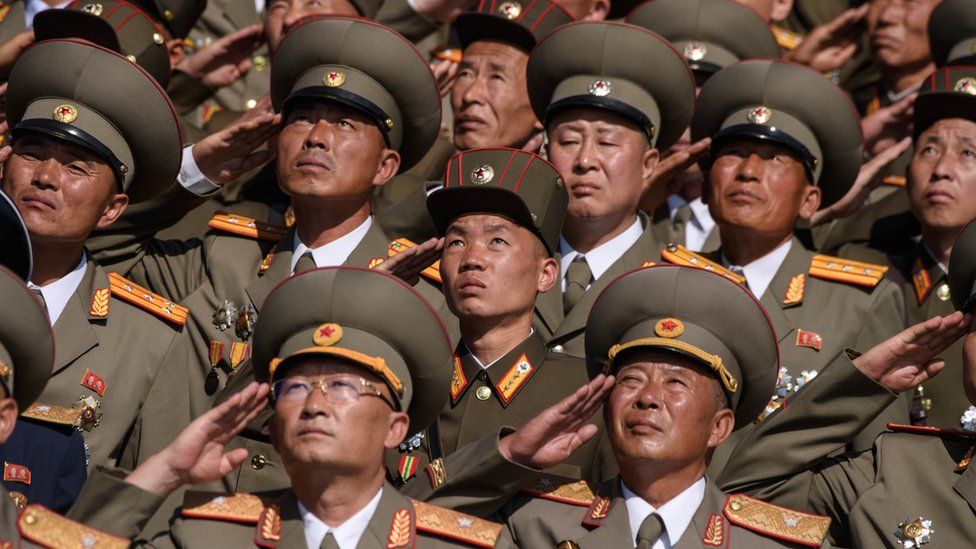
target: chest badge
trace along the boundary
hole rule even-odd
[[[921,516],[914,519],[906,519],[906,521],[899,523],[895,536],[898,540],[899,544],[906,549],[913,549],[929,543],[934,532],[932,525],[932,521]]]

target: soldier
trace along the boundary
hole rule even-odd
[[[752,60],[732,65],[712,77],[702,89],[692,127],[692,138],[713,137],[707,164],[705,199],[720,231],[721,249],[707,258],[677,246],[668,246],[661,257],[669,262],[715,269],[744,284],[762,302],[777,332],[782,368],[773,407],[778,405],[846,348],[866,348],[898,332],[905,326],[903,297],[897,285],[884,278],[888,267],[844,260],[807,251],[793,232],[798,220],[806,220],[845,196],[861,168],[861,134],[857,116],[844,94],[820,74],[789,62]],[[907,421],[908,399],[898,404],[854,442],[857,449],[867,449],[887,421]],[[713,467],[720,467],[732,445],[725,445],[713,461]]]
[[[569,481],[543,476],[504,509],[514,541],[521,547],[708,547],[777,547],[820,546],[831,520],[767,504],[743,495],[725,494],[704,474],[713,451],[734,430],[749,424],[765,405],[774,387],[778,358],[775,332],[758,302],[740,286],[720,276],[692,268],[663,265],[633,271],[610,284],[592,307],[586,339],[587,361],[591,374],[613,373],[617,380],[604,409],[610,441],[620,467],[620,478],[600,484]]]
[[[447,304],[459,320],[461,339],[454,356],[450,399],[432,427],[399,445],[399,461],[391,463],[398,478],[405,482],[431,460],[450,453],[504,426],[518,427],[589,381],[582,359],[547,351],[544,340],[531,327],[535,302],[540,293],[552,291],[559,280],[559,267],[553,256],[568,199],[564,183],[555,168],[533,153],[504,149],[471,149],[452,158],[447,166],[444,187],[432,193],[427,202],[433,224],[444,237],[442,258],[439,246],[431,252],[440,257],[439,272]],[[553,471],[574,478],[601,479],[616,473],[609,451],[601,455],[602,424],[600,434]]]
[[[893,260],[906,280],[903,284],[908,321],[913,324],[938,315],[949,315],[954,309],[947,277],[949,258],[956,236],[976,215],[976,205],[968,188],[976,182],[968,160],[969,143],[976,135],[976,73],[972,67],[955,67],[938,70],[924,83],[914,107],[915,149],[907,170],[909,195],[914,213],[922,229],[921,238],[910,254]],[[911,418],[913,424],[953,429],[971,425],[967,418],[975,412],[958,383],[958,374],[962,367],[962,342],[958,342],[945,353],[946,373],[919,386],[915,392]]]
[[[22,412],[25,417],[75,428],[84,434],[90,457],[89,465],[135,464],[167,443],[189,419],[185,366],[188,350],[180,331],[185,321],[185,309],[104,268],[85,250],[85,240],[94,228],[111,226],[128,204],[144,200],[170,185],[180,165],[180,131],[170,103],[156,83],[142,69],[113,52],[71,39],[41,42],[24,54],[16,66],[7,92],[6,113],[13,129],[13,148],[3,168],[2,187],[23,215],[35,255],[30,287],[46,305],[58,346],[51,380],[35,404]]]
[[[597,296],[614,278],[657,258],[662,244],[655,238],[649,220],[638,212],[638,203],[651,182],[661,149],[666,149],[676,142],[690,121],[694,102],[694,81],[682,57],[661,37],[645,29],[624,24],[587,22],[564,25],[539,43],[533,51],[527,70],[530,99],[537,118],[545,123],[548,140],[547,157],[559,171],[571,194],[558,251],[562,277],[561,290],[540,295],[534,326],[554,351],[583,357],[583,334],[589,310]]]
[[[732,0],[649,0],[636,8],[627,16],[627,22],[658,33],[680,51],[692,70],[696,83],[696,94],[710,76],[727,65],[743,59],[778,57],[780,52],[775,38],[766,23],[753,11]],[[670,181],[664,180],[671,174],[656,176],[656,185],[667,186],[667,202],[659,207],[646,203],[658,193],[653,190],[647,194],[640,208],[652,217],[654,231],[659,241],[680,244],[695,252],[714,251],[719,245],[715,224],[701,198],[703,177],[697,162],[707,151],[708,142],[691,143],[690,128],[685,130],[678,142],[664,153],[658,172],[675,172]],[[680,161],[680,167],[668,165]]]

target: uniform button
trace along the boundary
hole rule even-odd
[[[256,105],[257,101],[254,99],[248,99],[245,105],[247,110],[249,110],[253,109]]]
[[[942,301],[948,301],[950,298],[950,289],[947,284],[943,283],[937,288],[936,293],[937,297]]]
[[[252,468],[256,470],[260,470],[264,468],[267,463],[266,457],[260,454],[256,454],[258,455],[253,456],[251,460],[251,464]]]
[[[560,352],[560,353],[564,351],[564,347],[559,344],[557,344],[550,347],[550,350],[554,352]]]
[[[257,55],[252,58],[252,63],[255,70],[259,72],[264,70],[267,66],[268,62],[267,57],[263,55]]]
[[[477,398],[482,401],[486,401],[491,395],[491,391],[489,387],[483,385],[477,388],[476,393]]]

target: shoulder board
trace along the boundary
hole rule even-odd
[[[64,517],[57,513],[37,504],[32,504],[25,508],[18,519],[17,526],[22,537],[40,546],[52,548],[75,547],[96,547],[101,548],[120,549],[129,547],[130,541],[126,538],[110,534]]]
[[[538,477],[535,483],[527,488],[523,489],[524,492],[535,497],[563,503],[585,507],[589,507],[596,497],[596,488],[585,481],[551,476],[543,475]]]
[[[287,227],[260,222],[254,219],[238,215],[217,213],[208,223],[208,226],[214,229],[229,233],[254,239],[276,242],[286,233]]]
[[[901,187],[905,187],[907,184],[907,179],[903,176],[887,176],[882,179],[882,184],[887,185]]]
[[[10,6],[8,3],[4,2],[4,3],[0,4],[0,22],[1,22],[6,19],[7,16],[10,10]]]
[[[178,326],[185,325],[188,314],[188,308],[177,305],[164,297],[154,293],[115,273],[109,273],[112,294],[116,297],[156,315]]]
[[[746,282],[744,277],[736,274],[717,263],[708,259],[700,254],[693,252],[681,245],[669,244],[661,253],[662,258],[670,263],[679,265],[695,267],[705,270],[711,271],[721,275],[739,284]]]
[[[69,426],[74,426],[79,419],[81,414],[81,408],[69,408],[38,403],[32,403],[20,416],[43,422]]]
[[[804,39],[804,36],[776,25],[770,25],[770,28],[774,35],[779,46],[784,49],[788,50],[792,50],[799,46]]]
[[[399,238],[388,244],[388,257],[392,257],[411,247],[417,246],[416,244],[405,238]],[[439,261],[437,261],[422,271],[421,275],[439,284],[442,283],[439,266]]]
[[[256,524],[265,508],[265,503],[260,497],[250,494],[224,494],[193,492],[187,492],[184,498],[181,514],[185,517],[227,521],[252,524]]]
[[[732,494],[727,497],[723,512],[730,522],[740,527],[781,540],[812,547],[821,547],[831,521],[829,517],[804,513],[772,504],[740,494]]]
[[[976,432],[925,426],[919,426],[888,423],[887,428],[893,432],[930,436],[934,436],[942,438],[953,438],[972,439],[976,438]]]
[[[490,548],[494,547],[502,529],[502,525],[455,511],[411,499],[415,512],[417,530],[463,542],[478,547]]]
[[[885,266],[854,261],[847,259],[823,255],[815,255],[812,259],[808,273],[813,277],[856,285],[871,288],[876,287],[884,277],[889,268]]]

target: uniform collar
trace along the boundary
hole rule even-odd
[[[296,230],[294,234],[293,246],[294,250],[291,258],[290,271],[293,272],[298,261],[306,251],[311,251],[314,261],[319,268],[343,265],[368,232],[373,222],[372,216],[369,216],[360,226],[339,238],[322,246],[310,249],[300,240]]]
[[[910,275],[915,293],[917,304],[921,305],[931,294],[933,289],[939,286],[942,281],[946,276],[946,268],[937,260],[924,243],[920,243],[916,251],[914,261],[910,267]]]
[[[766,255],[744,266],[733,266],[723,254],[722,259],[722,264],[731,270],[740,269],[746,279],[749,289],[758,300],[764,294],[786,258],[793,244],[793,240],[791,238]]]
[[[564,283],[569,264],[579,255],[584,255],[593,277],[594,281],[598,279],[632,246],[636,243],[643,233],[643,227],[639,216],[631,226],[618,235],[583,254],[573,249],[564,238],[560,237],[560,250],[561,254],[560,263]]]
[[[706,481],[703,477],[678,495],[657,509],[648,502],[633,492],[621,481],[622,496],[625,500],[632,537],[636,541],[638,531],[644,519],[653,513],[657,513],[662,519],[666,531],[653,546],[654,549],[661,549],[673,547],[681,538],[691,523],[692,519],[702,503],[705,493]]]
[[[487,367],[483,367],[462,341],[459,345],[453,361],[454,370],[451,385],[451,395],[452,405],[457,403],[479,375],[485,379],[492,388],[492,393],[504,407],[507,407],[540,368],[544,360],[547,350],[541,338],[533,331],[529,336],[500,358]]]
[[[340,549],[353,549],[357,547],[379,505],[383,490],[382,486],[373,498],[359,511],[340,525],[336,527],[330,527],[309,511],[301,502],[297,502],[299,513],[303,523],[305,536],[308,547],[321,547],[322,541],[330,531],[333,535]]]
[[[83,253],[79,262],[73,270],[61,278],[42,287],[37,286],[32,282],[28,282],[28,287],[32,289],[39,289],[44,298],[51,326],[55,324],[69,301],[79,287],[87,271],[87,254]]]

